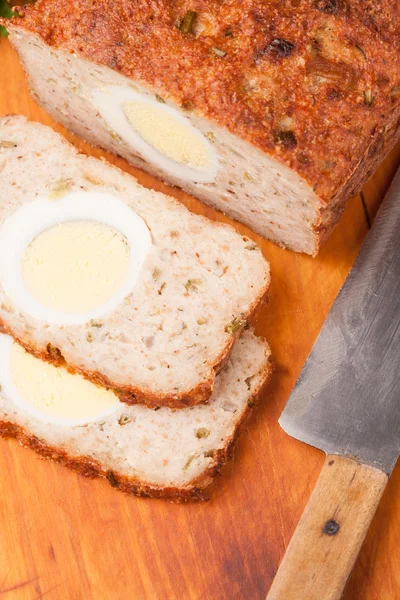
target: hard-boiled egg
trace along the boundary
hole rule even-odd
[[[3,289],[10,300],[22,311],[38,319],[59,325],[82,324],[112,312],[133,290],[152,242],[150,233],[142,218],[118,198],[104,193],[79,191],[68,193],[56,201],[44,196],[24,205],[6,219],[0,231],[0,273]]]
[[[113,133],[117,135],[128,144],[147,161],[154,164],[165,172],[184,180],[202,183],[210,183],[215,180],[218,168],[218,158],[215,150],[207,137],[192,125],[190,121],[173,107],[158,101],[147,95],[138,92],[130,88],[121,86],[111,86],[104,90],[96,90],[93,95],[93,103]]]
[[[36,358],[29,354],[9,337],[0,333],[0,384],[4,395],[19,408],[35,418],[60,425],[83,425],[93,421],[101,420],[118,410],[121,404],[115,394],[110,390],[96,386],[78,375],[72,375],[63,368],[57,368]]]

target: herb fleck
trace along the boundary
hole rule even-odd
[[[107,479],[112,487],[118,487],[118,485],[119,485],[117,480],[115,477],[114,473],[111,471],[109,471],[106,476]]]
[[[191,290],[198,291],[198,286],[203,282],[199,279],[195,279],[190,279],[186,282],[185,287],[186,291],[188,292]]]
[[[86,339],[90,344],[93,340],[93,336],[91,332],[88,332],[86,336]]]
[[[96,328],[100,328],[104,325],[100,322],[97,322],[93,320],[91,320],[90,323],[91,326]]]
[[[245,245],[245,249],[251,251],[257,250],[258,248],[257,244],[251,244],[246,246]]]
[[[11,141],[3,140],[5,141],[0,141],[0,148],[8,148],[17,147],[17,145],[15,142]]]
[[[165,103],[165,101],[160,95],[156,94],[155,97],[156,100],[160,103]]]
[[[131,421],[131,417],[130,417],[127,415],[123,414],[123,416],[122,414],[118,420],[118,422],[120,426],[124,426],[125,425]]]
[[[187,470],[193,461],[196,457],[198,455],[194,454],[190,456],[186,462],[183,468],[183,470]]]
[[[195,11],[189,10],[188,10],[184,16],[181,23],[179,27],[179,30],[183,33],[188,34],[192,33],[197,14]]]
[[[225,332],[230,334],[234,334],[236,333],[243,328],[246,324],[246,320],[242,318],[236,317],[225,327]]]
[[[210,434],[210,432],[208,429],[204,428],[199,428],[196,433],[196,437],[199,439],[208,438]]]
[[[103,185],[103,182],[93,177],[89,174],[85,173],[84,176],[85,179],[90,183],[96,186]]]
[[[373,101],[373,96],[372,91],[369,87],[368,89],[364,90],[364,104],[369,105],[371,105]]]
[[[70,178],[59,179],[59,180],[55,182],[49,194],[49,198],[52,200],[56,200],[62,198],[73,185],[73,180]]]
[[[80,93],[81,89],[81,85],[77,83],[72,83],[71,87],[70,85],[70,90],[75,94]],[[56,82],[53,79],[54,83]]]
[[[15,16],[18,16],[18,13],[13,11],[9,5],[5,0],[0,0],[0,17],[4,17],[10,19]],[[4,37],[8,37],[8,32],[6,28],[5,27],[1,25],[0,28],[0,36]]]

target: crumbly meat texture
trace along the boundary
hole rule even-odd
[[[191,213],[182,205],[167,196],[142,188],[135,179],[102,161],[81,155],[59,135],[42,125],[27,122],[23,117],[7,117],[0,120],[0,224],[20,206],[42,195],[46,196],[63,183],[67,191],[93,190],[111,193],[129,205],[144,219],[152,235],[153,244],[134,290],[112,314],[83,325],[69,325],[58,327],[33,318],[13,305],[0,285],[0,328],[15,338],[30,352],[40,358],[64,365],[72,372],[77,372],[96,383],[113,388],[122,400],[129,404],[141,403],[151,406],[184,407],[207,401],[212,393],[215,376],[227,360],[234,341],[267,292],[270,278],[268,265],[257,246],[252,241],[237,234],[234,229]]]
[[[83,427],[75,427],[47,424],[31,417],[12,403],[0,391],[0,436],[15,438],[24,446],[32,449],[44,458],[58,462],[92,478],[98,476],[106,478],[113,487],[132,494],[182,501],[205,499],[204,491],[231,456],[239,430],[271,372],[268,344],[247,330],[236,344],[229,361],[217,378],[213,395],[208,405],[178,410],[163,408],[156,411],[140,406],[126,406],[122,404],[120,409],[101,423],[93,423]]]
[[[298,183],[306,184],[308,192],[303,198],[316,212],[306,217],[315,239],[291,244],[290,237],[264,225],[264,234],[285,245],[314,254],[343,211],[344,201],[358,190],[393,144],[398,134],[400,115],[400,6],[390,0],[293,0],[266,2],[250,0],[221,3],[216,0],[187,0],[151,2],[121,0],[104,5],[101,0],[78,0],[71,5],[70,0],[40,0],[20,10],[22,17],[14,22],[15,31],[33,32],[54,49],[60,48],[134,80],[195,117],[206,119],[218,128],[230,133],[298,174]],[[220,199],[215,205],[259,230],[256,224],[266,216],[243,214],[242,206],[231,208]],[[182,25],[188,9],[197,13],[193,26],[188,33]],[[211,190],[207,194],[202,185],[188,191],[213,204]],[[238,192],[238,202],[252,202]],[[233,205],[236,190],[231,190]],[[292,210],[300,208],[293,203]]]

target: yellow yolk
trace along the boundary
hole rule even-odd
[[[125,236],[109,226],[93,221],[70,221],[54,226],[37,236],[26,249],[22,261],[22,277],[27,288],[35,299],[48,308],[74,314],[94,309],[110,299],[123,283],[127,273],[129,264],[129,248]]]
[[[133,101],[129,101],[123,104],[125,115],[137,133],[148,143],[165,156],[185,166],[201,170],[207,169],[209,158],[205,144],[197,134],[187,125],[162,109],[152,105]]]
[[[10,373],[11,379],[21,398],[37,410],[46,415],[63,419],[83,419],[92,420],[98,415],[112,409],[120,402],[112,391],[98,387],[79,376],[70,374],[63,368],[57,368],[36,358],[29,354],[18,344],[14,343],[11,348],[10,357]]]

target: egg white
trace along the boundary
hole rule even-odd
[[[0,277],[5,294],[19,310],[35,318],[52,324],[63,325],[80,325],[113,312],[124,299],[132,293],[152,244],[151,233],[142,218],[118,198],[110,194],[91,191],[78,191],[67,194],[55,202],[44,196],[23,205],[7,218],[0,230]],[[56,225],[71,221],[90,221],[102,223],[115,229],[125,236],[130,249],[128,268],[124,282],[114,294],[105,302],[88,311],[77,313],[68,313],[49,308],[35,299],[25,285],[22,275],[22,262],[25,251],[34,238],[44,231]]]
[[[190,121],[171,106],[159,102],[148,95],[137,92],[130,88],[121,86],[111,86],[104,90],[95,90],[93,94],[93,102],[97,109],[112,131],[119,135],[124,141],[135,149],[143,158],[159,167],[163,171],[184,180],[200,183],[211,183],[215,180],[218,169],[218,158],[215,149],[205,135],[193,126]],[[153,106],[171,116],[178,122],[184,124],[201,143],[206,151],[208,158],[208,166],[204,169],[199,169],[186,166],[166,156],[145,140],[131,125],[121,105],[130,101],[147,104]]]
[[[25,413],[44,422],[67,426],[81,426],[91,422],[101,421],[110,415],[115,413],[121,407],[121,403],[115,395],[115,403],[110,405],[107,409],[96,412],[92,406],[85,416],[74,418],[63,416],[57,416],[36,408],[27,398],[22,397],[15,385],[12,378],[10,365],[11,353],[14,342],[10,336],[0,334],[0,383],[2,391],[6,398]],[[96,386],[88,382],[84,382],[88,386]],[[80,411],[84,412],[85,407],[80,406]],[[70,377],[80,377],[78,374]],[[59,410],[62,414],[62,405]],[[50,366],[55,370],[57,367]],[[40,360],[36,358],[32,360]]]

